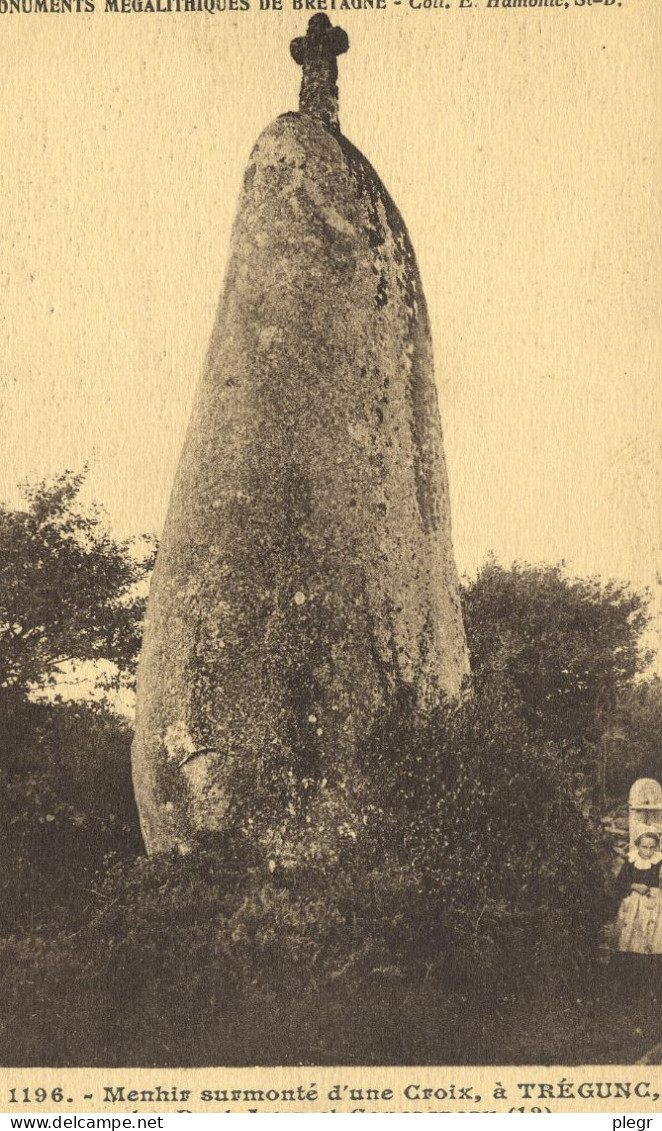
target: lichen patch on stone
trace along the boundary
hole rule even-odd
[[[170,725],[166,730],[163,741],[167,754],[168,759],[180,761],[183,757],[188,756],[194,753],[196,749],[196,744],[191,736],[185,723],[181,719],[175,723]]]

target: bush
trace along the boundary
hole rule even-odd
[[[573,768],[573,752],[531,733],[508,693],[492,684],[461,705],[448,704],[427,715],[418,713],[410,700],[401,703],[380,732],[374,747],[375,780],[380,782],[379,821],[397,860],[407,861],[420,877],[430,904],[438,910],[430,928],[430,943],[443,938],[443,949],[454,976],[503,984],[546,977],[568,979],[593,958],[599,930],[610,909],[607,900],[607,850],[600,830],[581,807],[581,779]],[[408,756],[394,758],[392,752],[406,750]]]
[[[81,922],[93,900],[95,877],[113,855],[132,859],[143,848],[131,782],[130,757],[131,731],[125,721],[96,705],[27,703],[13,714],[10,727],[5,716],[4,765],[0,770],[0,849],[4,863],[0,879],[0,934],[50,927],[53,916],[65,917],[70,927]]]

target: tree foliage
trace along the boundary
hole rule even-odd
[[[142,556],[135,540],[118,541],[111,535],[100,511],[82,507],[79,496],[86,474],[66,472],[54,480],[23,488],[27,508],[14,510],[0,504],[0,693],[5,700],[25,698],[29,691],[56,682],[67,662],[108,660],[117,666],[120,681],[131,682],[139,649],[145,598],[139,587],[152,565],[153,547],[144,539]]]
[[[625,799],[634,780],[640,777],[662,779],[662,680],[658,674],[647,679],[638,681],[626,691],[621,700],[619,712],[608,735],[604,753],[605,763],[606,791],[610,797]]]
[[[517,563],[506,569],[491,558],[463,591],[463,607],[473,673],[478,686],[508,683],[520,703],[524,719],[532,729],[552,741],[566,743],[589,755],[626,690],[650,662],[650,655],[640,649],[640,637],[648,621],[648,597],[614,581],[604,584],[597,578],[579,580],[568,578],[560,566],[533,566]]]

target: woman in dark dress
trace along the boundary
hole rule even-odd
[[[635,839],[634,847],[617,878],[617,892],[620,902],[617,920],[617,942],[622,975],[621,992],[628,996],[645,991],[657,1000],[660,971],[660,959],[654,956],[662,955],[662,891],[660,887],[660,875],[662,864],[659,834],[651,829],[643,829]]]
[[[653,830],[642,830],[635,839],[634,848],[621,870],[617,879],[617,894],[621,902],[617,918],[618,938],[618,948],[620,952],[647,955],[662,955],[662,892],[660,888],[660,873],[662,862],[662,854],[660,850],[660,836]]]

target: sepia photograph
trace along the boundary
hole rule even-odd
[[[0,228],[0,754],[0,1064],[10,1103],[14,1068],[162,1070],[214,1068],[462,1066],[586,1066],[654,1066],[662,1064],[662,408],[660,391],[662,6],[647,0],[0,0],[2,224]],[[660,1100],[622,1073],[578,1093],[576,1102]],[[187,1110],[226,1110],[230,1094],[221,1087],[189,1098]],[[468,1099],[407,1088],[403,1103]],[[183,1110],[179,1088],[158,1100]],[[523,1099],[568,1100],[552,1090]]]

